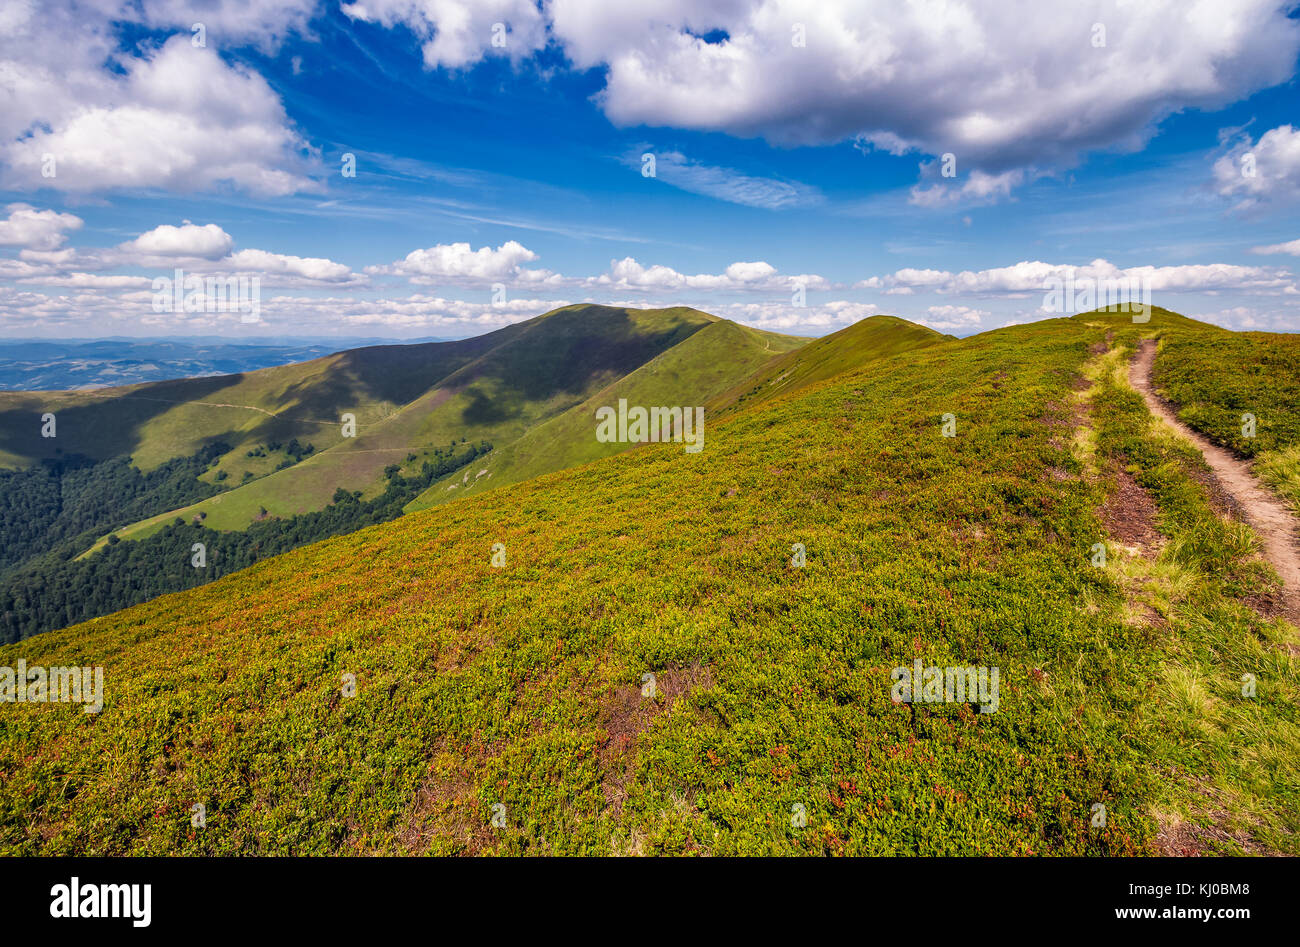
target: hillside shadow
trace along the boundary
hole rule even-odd
[[[493,382],[495,407],[483,405],[484,395],[476,392],[463,417],[467,423],[481,423],[484,418],[503,420],[520,412],[504,407],[519,400],[544,401],[559,395],[587,396],[594,381],[622,377],[707,326],[709,322],[692,320],[680,314],[665,313],[634,320],[627,311],[592,305],[558,312],[528,326],[528,331],[504,344],[456,379],[468,384],[477,379]]]
[[[59,406],[59,398],[51,398],[49,408],[40,408],[40,398],[28,396],[28,403],[21,407],[0,409],[0,449],[34,461],[81,455],[99,460],[133,454],[141,446],[143,426],[180,404],[212,398],[221,390],[238,384],[243,375],[235,375],[152,383],[136,392],[81,404]],[[42,437],[42,413],[55,414],[55,437]],[[230,438],[229,431],[203,438],[204,445]]]

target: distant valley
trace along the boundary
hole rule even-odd
[[[340,350],[374,344],[374,340],[354,339],[293,339],[260,343],[237,343],[216,339],[118,339],[92,340],[0,339],[0,391],[35,391],[92,389],[171,379],[228,375],[313,359]]]

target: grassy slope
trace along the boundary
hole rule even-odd
[[[382,491],[382,470],[393,462],[418,467],[428,450],[462,439],[509,443],[540,422],[559,413],[677,343],[717,321],[717,317],[683,307],[661,310],[634,310],[580,305],[566,307],[474,340],[472,350],[452,349],[453,358],[431,359],[453,343],[390,347],[406,361],[417,362],[421,355],[432,362],[423,376],[389,384],[391,393],[410,397],[402,404],[384,401],[382,413],[357,414],[357,436],[344,439],[337,421],[323,427],[327,448],[288,469],[274,472],[205,501],[119,530],[117,535],[127,539],[148,536],[177,515],[187,518],[206,513],[205,525],[217,529],[244,529],[264,508],[272,515],[288,515],[323,508],[340,486],[370,496]],[[345,356],[368,359],[350,373],[369,377],[387,364],[385,353],[363,348]],[[241,443],[224,461],[235,485],[252,463]],[[312,442],[321,447],[321,436],[312,436]]]
[[[1113,377],[1092,394],[1098,432],[1088,451],[1070,441],[1076,381],[1107,327],[1055,319],[879,361],[711,427],[703,454],[656,445],[484,494],[282,556],[207,586],[0,650],[0,663],[105,665],[108,695],[98,717],[65,705],[6,705],[0,736],[0,852],[295,852],[1130,853],[1150,850],[1162,812],[1200,819],[1206,797],[1275,848],[1296,852],[1296,669],[1277,645],[1295,629],[1256,617],[1236,596],[1269,580],[1230,540],[1194,526],[1201,489],[1144,431],[1141,413]],[[1092,569],[1089,549],[1105,531],[1095,512],[1109,485],[1097,459],[1119,457],[1150,482],[1175,543],[1160,621],[1134,619],[1130,569]],[[1001,708],[986,716],[961,705],[892,703],[890,669],[918,658],[933,665],[992,665],[1001,668]],[[1261,700],[1235,697],[1243,667],[1259,675]],[[958,437],[940,437],[942,413],[958,416]],[[790,568],[792,543],[807,545],[807,567]],[[190,829],[193,803],[207,806],[207,828]],[[490,567],[491,546],[507,545],[507,567]],[[340,696],[341,675],[356,674],[357,695]],[[1108,807],[1105,829],[1089,823],[1096,802]],[[658,696],[642,698],[644,674],[657,675]],[[505,806],[505,828],[488,827],[495,803]],[[794,805],[807,806],[807,827],[791,826]]]
[[[875,359],[924,348],[954,338],[897,317],[880,315],[869,317],[773,360],[757,372],[713,398],[707,407],[711,414],[743,406],[753,406],[861,366]]]
[[[617,405],[619,398],[626,398],[631,405],[690,406],[702,405],[714,395],[783,353],[804,344],[805,340],[758,331],[723,320],[706,327],[557,417],[533,428],[517,440],[504,445],[475,466],[468,480],[459,475],[434,485],[408,506],[408,510],[422,509],[470,493],[515,482],[617,453],[631,445],[599,442],[595,437],[595,412],[601,405]]]
[[[342,440],[339,415],[352,411],[362,426],[378,421],[453,371],[519,331],[516,325],[472,340],[404,346],[382,346],[348,351],[307,362],[233,375],[150,383],[90,392],[0,392],[0,462],[20,465],[61,452],[103,458],[128,455],[144,471],[174,457],[189,455],[210,442],[225,441],[234,448],[222,466],[238,479],[244,469],[262,473],[245,455],[247,449],[270,440],[288,441],[293,436],[325,448]],[[40,438],[40,415],[46,411],[57,414],[58,437]]]

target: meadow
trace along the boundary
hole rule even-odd
[[[105,666],[106,703],[98,715],[67,705],[0,705],[0,851],[9,854],[1140,854],[1205,851],[1298,853],[1296,629],[1261,608],[1277,581],[1255,556],[1249,531],[1216,515],[1188,452],[1156,432],[1117,368],[1139,334],[1163,334],[1166,347],[1186,325],[1160,314],[1146,327],[1102,316],[1052,320],[895,354],[732,414],[712,428],[703,454],[655,444],[437,507],[264,561],[220,581],[0,649],[0,663]],[[919,659],[927,665],[998,667],[1002,689],[996,714],[959,704],[894,702],[890,670]],[[1142,537],[1107,507],[1132,479],[1151,505]],[[193,805],[205,806],[206,827],[191,826]],[[1256,696],[1242,695],[1242,674],[1256,678]],[[1093,566],[1098,542],[1109,550],[1106,567]],[[955,417],[956,437],[942,436],[944,414]]]

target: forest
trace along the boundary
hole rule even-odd
[[[176,459],[145,475],[124,460],[94,462],[80,457],[0,476],[0,643],[11,643],[48,630],[82,622],[168,593],[197,586],[299,546],[397,518],[406,504],[438,479],[492,450],[487,441],[435,449],[413,476],[401,476],[399,464],[387,467],[385,491],[371,500],[339,487],[330,505],[316,512],[262,519],[243,531],[216,531],[178,517],[157,533],[139,540],[121,541],[111,535],[106,547],[82,559],[77,558],[108,531],[216,494],[221,489],[197,479],[227,447],[215,444],[192,457]]]

